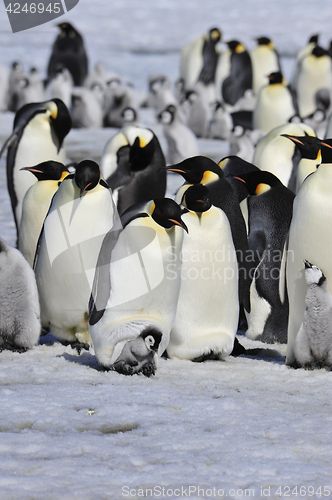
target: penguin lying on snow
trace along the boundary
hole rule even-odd
[[[294,353],[296,362],[299,366],[308,367],[327,367],[332,370],[332,297],[326,282],[326,278],[321,270],[316,266],[305,260],[305,278],[307,286],[307,291],[305,301],[306,306],[303,317],[302,323],[296,338],[294,349]]]
[[[22,255],[18,250],[7,245],[4,240],[0,238],[0,351],[5,349],[21,351],[31,348],[37,343],[41,329],[38,293],[34,274],[32,269]]]
[[[111,230],[104,239],[98,260],[90,302],[89,329],[98,361],[104,367],[114,369],[125,374],[142,373],[149,376],[155,372],[155,363],[153,351],[161,355],[168,345],[170,332],[175,316],[180,287],[180,254],[183,238],[183,229],[187,231],[187,227],[181,218],[183,211],[175,201],[168,198],[163,198],[132,206],[120,217],[123,228],[118,231]]]
[[[23,199],[27,191],[37,180],[32,173],[22,170],[23,167],[29,167],[45,161],[54,160],[65,164],[65,150],[63,146],[64,139],[69,132],[72,124],[68,109],[60,99],[54,99],[50,101],[27,104],[16,113],[13,128],[13,132],[3,145],[0,155],[8,148],[7,157],[7,184],[17,231],[21,220]]]
[[[112,227],[116,214],[112,195],[106,183],[101,179],[99,166],[91,160],[84,160],[77,165],[75,173],[68,176],[63,180],[55,196],[45,221],[36,260],[35,270],[40,300],[42,327],[49,327],[52,334],[57,337],[71,343],[76,346],[91,344],[91,340],[88,330],[88,304],[91,291],[94,273],[103,238]]]

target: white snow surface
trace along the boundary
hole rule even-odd
[[[38,346],[24,354],[3,351],[0,356],[0,500],[99,500],[129,498],[273,498],[330,498],[332,494],[332,373],[324,370],[294,370],[285,366],[286,345],[267,345],[238,336],[245,348],[262,348],[260,356],[229,357],[224,361],[210,361],[199,364],[186,361],[161,359],[155,376],[148,379],[142,376],[125,377],[114,372],[103,372],[98,366],[93,349],[80,354],[48,335],[41,338]],[[178,77],[179,48],[214,25],[221,26],[226,39],[237,38],[251,44],[253,36],[270,35],[281,48],[288,73],[291,73],[294,55],[312,33],[320,32],[326,46],[331,35],[331,4],[328,0],[312,1],[261,0],[225,2],[191,0],[154,2],[150,0],[114,2],[80,0],[79,4],[66,18],[84,32],[92,63],[108,57],[109,67],[144,87],[148,72],[162,71],[172,78]],[[43,71],[56,30],[51,24],[13,35],[1,4],[0,39],[2,50],[0,62],[6,64],[18,59]],[[72,130],[66,140],[68,159],[100,158],[103,146],[115,130]],[[0,235],[10,244],[15,245],[15,230],[6,187],[5,162],[0,162]],[[218,160],[228,153],[228,146],[222,141],[199,140],[200,152]],[[0,143],[9,136],[12,128],[13,114],[0,114]],[[171,175],[168,194],[172,194],[179,179]],[[166,145],[159,128],[161,144]],[[146,114],[146,125],[153,122]]]

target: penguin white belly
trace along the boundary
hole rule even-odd
[[[324,272],[330,292],[332,291],[332,261],[331,246],[332,236],[330,227],[331,223],[330,218],[332,207],[330,202],[332,189],[331,164],[322,164],[317,171],[306,179],[295,199],[292,223],[290,227],[286,269],[287,285],[289,300],[289,313],[288,336],[286,364],[294,364],[294,347],[297,334],[300,328],[305,308],[305,299],[307,287],[304,275],[304,259],[314,263]]]
[[[183,228],[177,227],[167,231],[156,224],[150,217],[133,220],[120,235],[112,253],[111,264],[104,272],[110,272],[111,288],[110,294],[104,314],[96,324],[89,326],[90,332],[96,355],[100,363],[109,367],[117,358],[125,342],[135,338],[148,326],[155,326],[162,334],[162,339],[158,349],[159,355],[163,353],[169,343],[169,334],[174,320],[180,287],[180,253],[183,237]]]
[[[39,237],[42,230],[44,221],[50,207],[53,195],[54,195],[58,188],[58,181],[40,181],[31,186],[24,197],[23,204],[22,216],[19,228],[18,243],[18,248],[31,266],[32,268]]]
[[[203,37],[191,42],[185,55],[184,72],[185,88],[190,88],[196,84],[201,71],[203,66],[203,59],[202,52],[204,44],[204,40]]]
[[[261,46],[253,50],[250,55],[251,57],[253,72],[253,90],[254,94],[257,94],[258,90],[264,85],[268,84],[268,77],[271,73],[279,71],[279,67],[277,57],[274,51],[267,47]]]
[[[253,115],[253,125],[254,129],[260,129],[267,133],[269,132],[274,128],[287,123],[289,119],[293,116],[295,111],[290,93],[287,88],[281,85],[268,85],[261,88],[257,96],[257,101]]]
[[[111,196],[108,190],[99,186],[92,193],[87,192],[80,199],[78,188],[73,185],[74,181],[67,181],[58,192],[45,223],[39,254],[36,266],[36,276],[40,299],[42,322],[44,326],[50,326],[51,333],[58,337],[71,341],[79,340],[81,342],[91,343],[88,327],[88,304],[93,282],[94,273],[100,249],[104,236],[112,227],[114,214]]]
[[[300,116],[305,117],[310,115],[315,112],[317,105],[316,107],[315,95],[318,90],[323,88],[332,89],[332,74],[331,61],[330,57],[313,58],[311,55],[303,60],[299,76],[297,90],[297,98]]]
[[[272,308],[268,301],[259,295],[256,288],[256,278],[255,276],[259,270],[259,265],[255,271],[254,277],[250,286],[250,313],[248,314],[246,313],[248,325],[248,328],[246,332],[246,336],[251,339],[255,339],[263,334],[264,329],[267,319],[271,312]]]
[[[287,187],[292,173],[293,166],[292,159],[294,152],[294,145],[287,138],[278,136],[269,143],[267,147],[262,150],[260,156],[253,160],[255,165],[261,170],[270,172],[277,176],[282,183]],[[288,144],[284,142],[288,140]]]
[[[18,226],[20,222],[22,213],[22,205],[24,197],[27,191],[37,180],[35,176],[30,172],[26,171],[20,171],[21,168],[33,166],[45,161],[54,160],[65,164],[65,151],[62,147],[58,153],[57,139],[53,133],[51,138],[51,132],[49,123],[42,119],[38,119],[38,115],[34,119],[30,121],[24,130],[17,149],[13,174],[14,186],[18,202],[15,210]]]
[[[215,207],[211,207],[207,212],[202,213],[199,218],[196,213],[190,212],[181,216],[188,227],[189,233],[184,235],[181,257],[182,262],[181,285],[177,311],[167,350],[168,356],[186,359],[193,359],[213,351],[223,359],[232,351],[235,336],[237,329],[239,314],[238,291],[238,269],[237,260],[228,219],[223,211]]]

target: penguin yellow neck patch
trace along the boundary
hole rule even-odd
[[[255,192],[256,195],[259,195],[264,193],[270,190],[271,188],[271,186],[267,184],[263,183],[261,183],[257,185]]]

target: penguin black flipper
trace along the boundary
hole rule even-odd
[[[197,81],[200,81],[206,85],[213,83],[215,79],[215,75],[218,59],[218,55],[215,49],[215,44],[210,41],[212,40],[205,40],[203,48],[203,66]]]
[[[222,82],[222,96],[224,101],[233,106],[243,95],[246,89],[252,89],[252,66],[249,53],[245,50],[239,53],[232,52],[231,57],[231,68],[229,76]]]
[[[106,180],[107,183],[112,190],[113,191],[121,186],[122,186],[129,182],[131,177],[131,173],[129,161],[130,153],[130,146],[122,146],[117,152],[117,168]]]

